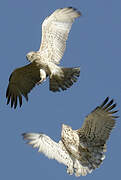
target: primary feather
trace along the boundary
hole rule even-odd
[[[51,138],[43,134],[29,133],[24,133],[23,135],[24,139],[28,141],[28,144],[31,144],[34,148],[38,148],[38,151],[41,152],[51,159],[54,159],[61,163],[62,163],[67,166],[67,173],[71,174],[71,176],[74,172],[76,176],[80,176],[80,175],[84,176],[88,174],[86,173],[91,173],[94,169],[98,168],[104,159],[105,158],[106,144],[106,143],[113,128],[115,124],[115,120],[118,116],[113,115],[118,111],[116,111],[112,110],[116,107],[116,104],[113,100],[109,101],[109,98],[106,98],[104,102],[99,106],[97,107],[86,117],[84,122],[81,128],[76,130],[72,130],[71,126],[65,125],[63,123],[62,128],[61,135],[61,139],[58,143],[54,142]]]
[[[53,12],[50,16],[45,19],[42,25],[42,37],[41,44],[39,50],[35,52],[33,51],[28,53],[26,57],[27,57],[28,61],[30,61],[30,65],[24,66],[13,71],[9,79],[9,84],[6,93],[7,103],[8,105],[11,100],[11,107],[17,108],[17,99],[19,99],[19,103],[21,107],[22,104],[22,94],[28,101],[28,94],[37,84],[41,84],[42,82],[46,80],[47,76],[49,76],[50,82],[50,90],[54,92],[62,90],[65,90],[73,85],[74,81],[75,83],[80,74],[80,69],[79,67],[75,68],[64,68],[57,65],[60,61],[63,56],[66,47],[66,43],[72,24],[76,18],[77,18],[82,14],[74,8],[70,7],[66,8],[58,9],[57,10]]]

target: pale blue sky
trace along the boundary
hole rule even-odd
[[[75,129],[81,127],[84,117],[108,96],[115,99],[120,110],[121,106],[121,0],[100,0],[63,0],[59,1],[55,0],[5,0],[0,3],[0,60],[0,112],[1,116],[0,125],[0,148],[0,179],[7,180],[7,179],[18,180],[48,179],[69,180],[76,179],[75,176],[69,176],[66,172],[66,167],[53,160],[50,160],[27,145],[26,145],[21,136],[22,132],[39,132],[47,134],[56,141],[60,140],[61,124],[64,123],[70,125]],[[28,104],[23,98],[23,106],[15,110],[6,105],[6,100],[5,95],[9,77],[12,71],[16,68],[27,64],[25,56],[29,51],[38,49],[40,45],[41,33],[41,25],[46,16],[50,15],[55,9],[60,8],[67,7],[71,6],[76,8],[82,12],[83,16],[76,20],[72,27],[67,44],[67,48],[61,63],[61,65],[68,67],[81,66],[81,70],[80,77],[77,82],[71,88],[64,92],[56,93],[50,92],[48,80],[42,85],[35,87],[29,95],[29,99]],[[121,136],[121,119],[119,118],[108,142],[106,158],[100,168],[85,177],[86,180],[96,180],[120,178],[120,169]]]

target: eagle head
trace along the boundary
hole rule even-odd
[[[36,58],[36,52],[32,51],[30,52],[26,55],[27,60],[31,62],[33,62]]]

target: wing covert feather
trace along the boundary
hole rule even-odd
[[[109,97],[107,97],[101,105],[97,107],[86,117],[84,122],[81,128],[75,131],[78,133],[80,140],[80,146],[79,148],[81,153],[83,148],[87,154],[86,156],[85,154],[87,166],[92,170],[99,167],[100,165],[103,161],[105,157],[104,153],[106,152],[106,141],[107,141],[112,130],[115,124],[115,118],[119,117],[114,115],[117,111],[115,111],[112,109],[116,107],[116,103],[114,103],[114,100],[109,101]]]
[[[51,159],[54,159],[61,163],[66,164],[64,165],[68,165],[68,162],[72,160],[71,159],[69,155],[63,145],[61,141],[58,142],[60,143],[57,143],[54,141],[48,136],[44,134],[34,133],[24,133],[23,135],[22,133],[24,140],[28,140],[28,144],[32,145],[33,148],[38,148],[38,152],[40,152],[44,154],[46,156]]]
[[[58,9],[48,17],[45,19],[42,25],[42,38],[41,45],[39,50],[42,58],[44,59],[48,59],[48,60],[53,62],[57,64],[59,64],[59,62],[61,59],[64,53],[66,46],[66,41],[71,28],[73,21],[74,23],[75,18],[77,18],[82,14],[75,9],[71,7],[68,8]]]
[[[118,111],[109,111],[116,107],[116,104],[113,104],[114,101],[112,99],[109,103],[109,97],[107,97],[103,103],[95,109],[86,117],[83,125],[81,126],[83,127],[78,130],[81,136],[82,133],[83,135],[86,139],[89,139],[90,143],[99,145],[97,144],[105,144],[107,139],[108,139],[111,131],[115,125],[115,118],[119,117],[117,116],[112,115]]]

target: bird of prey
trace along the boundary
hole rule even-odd
[[[109,97],[107,97],[101,105],[97,107],[86,117],[84,122],[81,128],[76,130],[72,130],[70,126],[62,124],[61,140],[58,143],[52,140],[51,138],[44,134],[36,133],[24,133],[22,134],[24,139],[28,141],[26,142],[34,147],[32,148],[38,148],[38,152],[40,152],[44,154],[49,158],[54,159],[61,163],[62,163],[67,166],[67,171],[71,176],[74,172],[76,177],[77,176],[84,176],[88,174],[86,173],[91,173],[94,169],[98,168],[104,159],[105,157],[104,153],[106,152],[106,141],[107,141],[112,130],[115,124],[115,120],[118,116],[113,115],[118,111],[114,110],[112,110],[116,107],[116,103],[114,103],[113,99],[109,101]]]
[[[12,73],[9,79],[9,84],[6,93],[7,103],[8,105],[11,100],[11,107],[17,108],[17,99],[19,99],[20,108],[22,104],[22,95],[24,96],[27,101],[28,101],[28,94],[32,89],[35,85],[40,84],[49,76],[49,89],[54,92],[62,90],[66,90],[66,89],[71,87],[73,83],[77,81],[77,77],[79,77],[80,73],[80,69],[79,67],[73,68],[66,68],[59,66],[58,65],[63,56],[64,52],[66,48],[66,42],[72,25],[75,19],[79,17],[82,14],[74,8],[70,7],[66,8],[58,9],[57,10],[53,12],[50,16],[45,19],[42,25],[42,35],[41,44],[39,50],[35,52],[34,51],[30,52],[26,55],[27,60],[31,63],[27,65],[16,69],[12,72]]]

